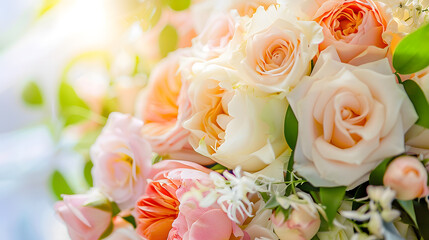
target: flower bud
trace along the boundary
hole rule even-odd
[[[312,238],[318,231],[321,223],[319,215],[317,211],[315,212],[310,208],[306,205],[299,205],[297,208],[293,209],[288,219],[286,221],[283,213],[275,214],[274,212],[271,218],[274,225],[274,230],[280,239],[281,240],[308,240]]]
[[[389,187],[396,191],[396,198],[402,200],[411,200],[419,197],[423,197],[429,194],[429,190],[427,186],[427,170],[423,165],[417,158],[409,156],[401,156],[392,161],[389,165],[385,173],[383,180],[384,185]]]

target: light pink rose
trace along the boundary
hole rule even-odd
[[[145,139],[140,136],[140,133],[143,123],[139,120],[129,115],[118,113],[111,113],[107,122],[104,128],[94,144],[91,148],[90,153],[94,165],[92,172],[95,186],[103,191],[109,196],[123,209],[132,207],[137,199],[144,191],[146,184],[146,180],[151,168],[152,151],[150,145]]]
[[[295,164],[294,169],[314,185],[319,186],[347,186],[352,187],[367,180],[369,172],[375,168],[384,158],[404,153],[404,135],[417,119],[417,115],[411,102],[402,87],[396,83],[396,78],[392,73],[387,59],[356,67],[348,64],[341,63],[335,50],[331,47],[322,53],[310,77],[305,77],[287,98],[297,118],[299,125],[297,145],[295,151]]]
[[[98,192],[91,192],[87,194],[66,195],[62,196],[64,200],[56,203],[55,206],[55,210],[67,226],[69,235],[72,240],[98,240],[109,226],[112,216],[112,212],[105,211],[92,207],[84,206],[96,198],[104,198],[104,196],[100,196]]]
[[[192,198],[184,199],[179,194],[180,203],[178,216],[172,225],[172,229],[169,234],[168,240],[187,240],[200,239],[211,240],[240,239],[244,236],[244,232],[238,227],[238,225],[228,218],[227,214],[216,204],[206,208],[200,207],[198,201]]]
[[[291,213],[286,220],[283,213],[273,214],[271,219],[274,225],[274,230],[280,239],[281,240],[310,240],[318,232],[320,225],[321,221],[319,215],[317,211],[313,211],[308,205],[298,205]]]
[[[178,197],[188,190],[198,181],[202,182],[209,181],[209,174],[211,170],[194,163],[185,161],[165,160],[154,165],[150,175],[152,180],[148,185],[144,195],[137,201],[135,209],[135,214],[137,225],[137,233],[146,239],[150,240],[167,239],[169,233],[172,228],[172,224],[179,214],[179,207],[180,203]]]
[[[169,159],[178,159],[194,161],[203,164],[211,164],[211,160],[196,153],[188,143],[189,131],[183,128],[182,123],[191,116],[191,104],[189,100],[187,92],[189,83],[185,81],[179,68],[182,57],[189,56],[190,52],[186,50],[179,50],[162,60],[152,72],[148,84],[139,97],[136,108],[136,115],[143,120],[144,124],[141,131],[143,135],[150,143],[154,151],[162,155],[169,155]]]
[[[137,233],[132,224],[126,221],[120,217],[116,215],[113,219],[113,229],[112,233],[104,240],[141,240],[141,238]]]
[[[382,59],[387,55],[389,43],[383,38],[389,22],[392,20],[391,13],[385,10],[385,4],[370,0],[305,0],[301,1],[285,0],[284,1],[294,5],[298,5],[303,14],[297,13],[298,17],[316,21],[323,27],[324,39],[320,46],[320,52],[330,46],[334,46],[337,51],[342,62],[358,65]]]
[[[229,13],[230,14],[221,13],[210,18],[210,19],[200,34],[192,40],[193,44],[192,47],[195,55],[201,58],[206,59],[210,59],[216,57],[225,52],[230,42],[233,37],[236,30],[236,18],[233,14],[233,12]]]
[[[384,175],[383,180],[384,185],[389,187],[396,191],[396,198],[402,200],[411,200],[417,198],[424,197],[429,194],[429,190],[427,186],[427,180],[428,176],[426,168],[424,166],[417,158],[409,156],[402,156],[393,160],[388,166]]]

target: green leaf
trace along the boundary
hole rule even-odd
[[[407,213],[416,225],[417,225],[416,215],[414,209],[413,201],[409,200],[410,201],[398,200],[397,200],[400,205]]]
[[[91,172],[93,165],[92,161],[88,160],[90,161],[87,161],[84,167],[84,177],[89,187],[93,187],[93,180]]]
[[[416,215],[417,224],[419,229],[420,235],[421,235],[423,239],[429,239],[429,227],[428,229],[429,223],[429,212],[427,204],[425,203],[414,201],[414,207]]]
[[[106,230],[103,233],[100,237],[99,239],[103,239],[106,238],[113,232],[114,226],[112,221],[110,221],[110,223]]]
[[[265,206],[265,208],[269,209],[273,209],[279,206],[280,205],[277,200],[277,197],[274,195],[272,195],[270,199],[267,202]]]
[[[88,119],[91,112],[85,102],[78,96],[73,88],[69,84],[64,81],[63,80],[60,84],[58,95],[59,99],[60,111],[61,114],[65,120],[65,126],[77,123],[84,120]]]
[[[174,26],[167,24],[161,32],[159,36],[159,48],[160,52],[163,57],[167,56],[169,52],[176,50],[178,46],[178,34]]]
[[[57,170],[55,170],[51,176],[50,180],[51,186],[51,188],[55,196],[58,200],[61,200],[62,198],[61,194],[70,195],[74,194],[74,193],[67,182],[63,175]]]
[[[294,113],[290,105],[289,106],[286,113],[284,125],[284,133],[286,141],[290,148],[293,150],[295,149],[298,135],[298,122]]]
[[[286,182],[290,182],[294,180],[293,172],[294,158],[294,151],[292,151],[288,162],[286,174],[285,179]],[[295,187],[293,183],[291,183],[287,188],[285,192],[285,195],[288,196],[292,193],[294,187]]]
[[[423,69],[429,65],[429,44],[427,44],[429,37],[429,23],[414,32],[406,36],[398,45],[394,52],[393,59],[393,65],[397,72],[401,74],[409,74],[417,72]]]
[[[425,95],[417,83],[412,80],[407,80],[402,83],[410,99],[413,104],[416,111],[419,117],[419,118],[416,123],[416,124],[426,128],[429,128],[429,104],[425,96]]]
[[[146,31],[150,29],[156,25],[159,21],[161,17],[162,13],[162,5],[161,1],[157,0],[146,0],[140,2],[138,7],[135,8],[135,10],[130,12],[127,18],[127,22],[133,23],[137,20],[139,21],[140,27],[144,30],[142,31]]]
[[[39,87],[35,81],[29,81],[24,87],[22,93],[22,98],[25,103],[31,106],[39,106],[43,104],[43,97],[41,91]]]
[[[228,169],[228,168],[220,164],[216,164],[213,166],[209,168],[214,171],[223,172],[223,171]]]
[[[364,197],[367,196],[367,192],[366,190],[368,186],[368,182],[364,182],[366,183],[362,184],[357,188],[353,198],[355,199],[359,199]],[[363,203],[355,201],[353,201],[352,206],[352,210],[356,210],[357,209],[363,205]]]
[[[342,187],[334,187],[330,188],[326,187],[321,187],[320,189],[320,193],[321,203],[327,208],[325,209],[328,220],[328,221],[331,225],[332,223],[343,200],[345,195],[346,187],[340,186]]]
[[[135,229],[136,227],[136,223],[135,218],[131,215],[123,217],[124,220],[132,224]]]
[[[181,11],[187,9],[191,4],[191,0],[168,0],[168,4],[170,7],[172,9],[176,11]]]
[[[383,185],[383,180],[384,174],[386,170],[388,165],[394,158],[392,156],[391,158],[387,158],[381,163],[372,171],[370,175],[369,180],[370,185]]]
[[[121,212],[119,211],[121,211],[119,207],[116,203],[117,202],[111,202],[112,212],[112,216],[115,216]]]
[[[153,152],[152,161],[151,159],[152,165],[153,165],[161,161],[162,161],[162,156],[158,154],[154,153]]]

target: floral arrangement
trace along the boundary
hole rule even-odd
[[[428,179],[429,145],[429,47],[429,2],[425,0],[202,0],[150,1],[139,2],[131,29],[139,28],[141,34],[128,40],[134,31],[129,31],[123,49],[112,58],[100,53],[91,53],[78,57],[66,68],[59,90],[59,110],[64,127],[62,132],[77,138],[79,151],[89,157],[83,172],[91,189],[78,193],[73,192],[59,170],[52,175],[53,189],[60,201],[55,204],[55,210],[67,227],[71,239],[147,239],[151,240],[172,239],[402,239],[429,239]],[[90,76],[73,81],[73,73],[79,63],[89,60],[98,63],[90,69],[99,68],[112,79],[107,85]]]

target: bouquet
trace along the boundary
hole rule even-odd
[[[64,134],[77,139],[77,149],[88,158],[83,171],[89,187],[79,192],[73,191],[60,171],[55,171],[52,176],[54,191],[60,201],[55,204],[55,210],[67,227],[71,239],[147,239],[151,240],[172,239],[206,240],[211,239],[429,239],[428,178],[429,147],[429,24],[429,2],[425,0],[197,0],[146,0],[138,3],[121,46],[114,54],[92,53],[76,57],[66,69],[59,90],[59,106]],[[88,74],[84,81],[73,79],[72,69],[87,60],[99,63],[82,69],[87,73],[99,69],[111,79],[107,84]]]

